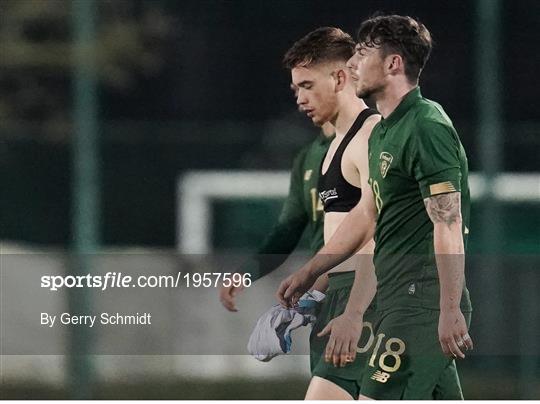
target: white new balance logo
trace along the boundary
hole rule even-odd
[[[381,383],[386,383],[390,377],[390,374],[378,370],[372,375],[371,379],[374,380],[375,380]]]

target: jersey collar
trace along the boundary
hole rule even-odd
[[[396,108],[386,119],[382,119],[380,123],[382,127],[386,129],[392,127],[396,122],[400,120],[407,111],[414,105],[416,101],[420,100],[422,97],[419,85],[418,87],[413,88],[410,92],[406,94],[400,103]]]

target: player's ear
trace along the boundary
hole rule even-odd
[[[404,72],[404,62],[402,56],[398,54],[391,54],[386,57],[385,62],[385,66],[389,73],[391,74],[395,74],[400,72]]]
[[[333,75],[335,82],[335,91],[338,92],[342,91],[345,86],[345,84],[347,79],[347,75],[343,69],[338,69],[331,74]]]

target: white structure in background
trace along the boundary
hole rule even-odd
[[[269,171],[190,171],[179,178],[177,185],[177,245],[179,253],[190,254],[206,254],[212,252],[211,237],[212,215],[211,205],[213,201],[221,199],[278,198],[286,197],[288,190],[290,173],[286,171],[273,172]],[[494,179],[492,188],[493,196],[503,202],[531,202],[540,200],[540,174],[534,173],[504,173],[499,175]],[[486,194],[487,188],[485,179],[481,174],[471,173],[469,177],[472,199],[480,199]]]

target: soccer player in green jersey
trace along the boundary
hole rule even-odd
[[[321,126],[321,131],[314,141],[302,148],[294,159],[291,173],[289,191],[279,216],[278,220],[253,257],[238,272],[251,274],[252,281],[259,279],[279,267],[296,247],[303,233],[307,231],[311,254],[315,254],[324,244],[323,231],[323,224],[324,218],[322,205],[317,192],[317,187],[320,166],[335,133],[335,128],[329,123]],[[220,300],[225,308],[231,311],[237,311],[236,298],[243,288],[231,285],[227,287],[220,287]],[[326,289],[326,277],[322,277],[320,282],[313,288],[322,292]]]
[[[363,22],[359,30],[356,51],[348,63],[359,97],[372,96],[384,119],[374,128],[369,141],[369,198],[363,197],[341,224],[330,241],[301,269],[283,281],[276,295],[283,305],[293,305],[301,293],[309,288],[315,279],[351,255],[374,236],[375,244],[374,261],[377,278],[377,304],[378,318],[373,332],[374,344],[362,381],[361,397],[376,399],[437,399],[437,384],[453,372],[454,392],[444,398],[462,398],[454,360],[465,357],[464,351],[474,348],[468,330],[471,306],[464,275],[464,253],[468,234],[469,210],[468,168],[465,153],[452,123],[439,104],[422,97],[418,84],[420,74],[429,56],[432,45],[430,33],[424,25],[409,17],[393,15],[374,17]]]

